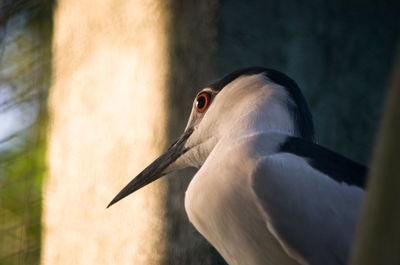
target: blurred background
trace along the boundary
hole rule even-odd
[[[308,101],[314,118],[318,143],[365,165],[369,163],[400,35],[400,2],[395,0],[308,1],[222,0],[191,1],[135,0],[1,0],[0,5],[0,264],[225,264],[218,254],[190,225],[183,208],[184,192],[194,170],[184,170],[147,187],[107,210],[105,206],[123,186],[159,154],[183,131],[196,92],[222,75],[242,67],[258,65],[281,70],[296,80]]]
[[[46,141],[46,102],[50,84],[51,72],[52,1],[23,1],[7,0],[0,2],[0,145],[0,264],[39,264],[41,245],[41,232],[42,186],[46,165],[45,161]]]

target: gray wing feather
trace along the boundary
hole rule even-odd
[[[364,191],[358,187],[337,182],[310,166],[304,158],[288,153],[278,153],[260,159],[252,176],[252,188],[255,194],[258,205],[265,215],[266,224],[277,238],[292,257],[298,257],[312,265],[332,265],[347,264],[360,206]]]

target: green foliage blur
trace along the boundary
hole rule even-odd
[[[9,0],[0,2],[0,264],[36,264],[40,263],[42,191],[42,185],[45,172],[45,156],[46,144],[45,140],[46,124],[46,102],[50,80],[51,58],[52,14],[53,5],[52,1],[37,0],[35,1]]]

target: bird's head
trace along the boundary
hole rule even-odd
[[[275,131],[304,138],[311,141],[315,140],[311,115],[304,98],[295,82],[284,74],[277,71],[260,67],[251,67],[233,72],[200,91],[195,97],[188,123],[181,137],[163,154],[154,161],[121,190],[110,203],[108,207],[137,190],[165,175],[175,170],[187,167],[200,167],[218,142],[223,138],[230,137],[237,137],[244,134],[255,133],[262,131]]]

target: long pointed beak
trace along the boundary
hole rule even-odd
[[[163,154],[149,165],[122,189],[109,204],[107,208],[114,204],[125,197],[134,192],[167,174],[166,169],[188,150],[184,147],[187,140],[193,132],[193,128],[188,128],[176,142]]]

